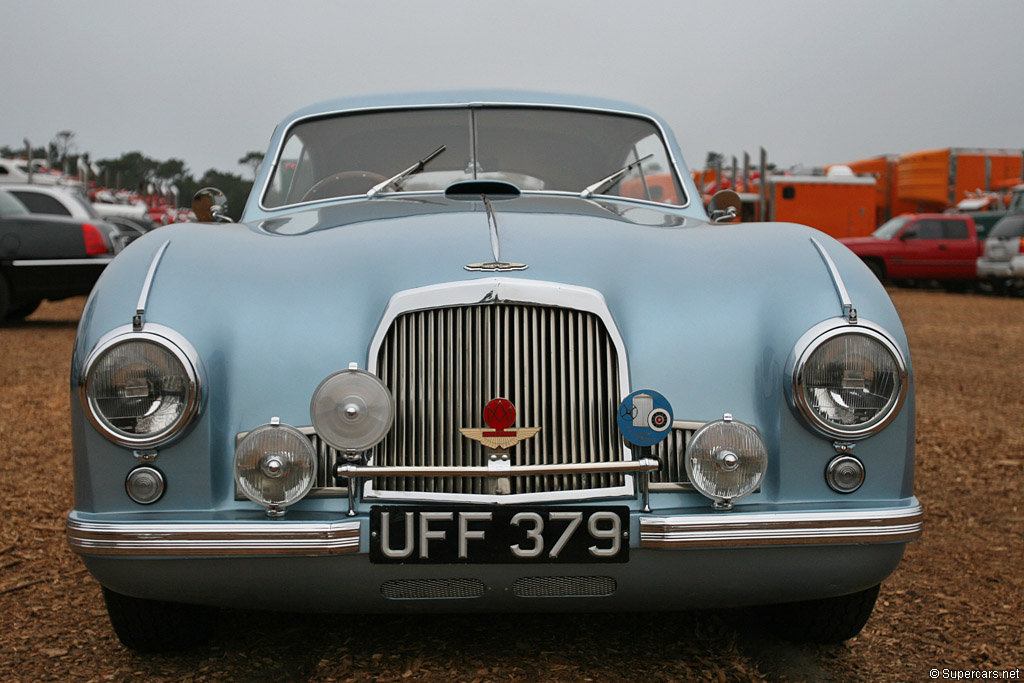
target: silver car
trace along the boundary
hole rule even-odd
[[[1012,293],[1024,296],[1024,212],[1009,214],[996,223],[985,242],[982,256],[978,258],[977,265],[978,277],[983,280],[993,280]]]

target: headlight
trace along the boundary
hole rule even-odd
[[[234,476],[239,489],[247,498],[267,508],[267,514],[274,516],[284,515],[284,508],[303,498],[312,487],[316,472],[316,454],[309,439],[296,428],[275,422],[258,427],[246,435],[236,448],[234,459]]]
[[[798,356],[793,372],[793,399],[801,414],[813,428],[830,438],[843,439],[860,439],[877,433],[895,417],[902,405],[908,389],[907,367],[902,355],[894,344],[878,331],[859,325],[831,329],[814,338]]]
[[[698,491],[715,502],[715,508],[728,509],[734,500],[741,498],[755,491],[760,485],[767,468],[767,452],[762,439],[755,429],[748,424],[732,419],[732,415],[727,415],[722,419],[707,423],[694,434],[685,451],[685,467],[690,481]]]
[[[348,453],[364,451],[379,443],[390,430],[394,415],[394,400],[388,388],[374,374],[356,369],[348,369],[332,374],[323,381],[314,392],[310,408],[311,421],[318,435],[334,448]]]
[[[197,372],[197,356],[189,344],[180,338],[173,342],[166,336],[146,331],[119,335],[100,345],[91,353],[84,366],[80,394],[87,418],[106,437],[117,444],[134,449],[154,448],[168,443],[182,434],[198,411],[200,400],[200,384]]]

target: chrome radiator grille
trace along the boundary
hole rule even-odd
[[[541,427],[540,433],[512,448],[513,465],[621,461],[622,447],[614,416],[620,397],[617,354],[601,320],[593,314],[557,307],[496,303],[412,311],[396,318],[379,349],[376,372],[392,391],[396,401],[395,424],[390,435],[373,451],[373,463],[382,466],[418,465],[449,466],[486,464],[484,446],[459,434],[460,427],[484,427],[483,408],[490,399],[501,396],[514,402],[517,412],[516,427]],[[623,474],[607,474],[511,477],[509,494],[604,488],[623,485]],[[486,493],[486,481],[478,477],[387,478],[377,480],[376,490],[466,494]]]
[[[685,450],[695,432],[701,425],[697,423],[684,423],[676,422],[666,438],[651,449],[651,455],[659,460],[660,465],[659,469],[651,473],[650,481],[652,490],[663,489],[693,488],[689,483],[685,465]]]

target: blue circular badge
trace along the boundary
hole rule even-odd
[[[672,409],[667,399],[659,393],[652,390],[642,389],[632,393],[623,400],[618,409],[617,419],[619,428],[625,440],[634,446],[653,446],[667,437],[673,421]]]

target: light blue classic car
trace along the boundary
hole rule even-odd
[[[792,224],[735,224],[736,196],[716,195],[707,212],[662,119],[624,103],[527,93],[474,92],[333,101],[298,111],[278,126],[239,225],[224,222],[217,192],[202,192],[196,212],[212,222],[169,226],[136,241],[108,266],[84,309],[71,370],[75,505],[67,520],[68,542],[102,586],[114,630],[128,648],[158,650],[186,646],[208,636],[216,606],[334,612],[652,610],[762,605],[783,636],[838,641],[861,631],[883,581],[921,530],[922,508],[913,494],[914,400],[908,344],[897,313],[879,282],[854,254],[820,231]]]

